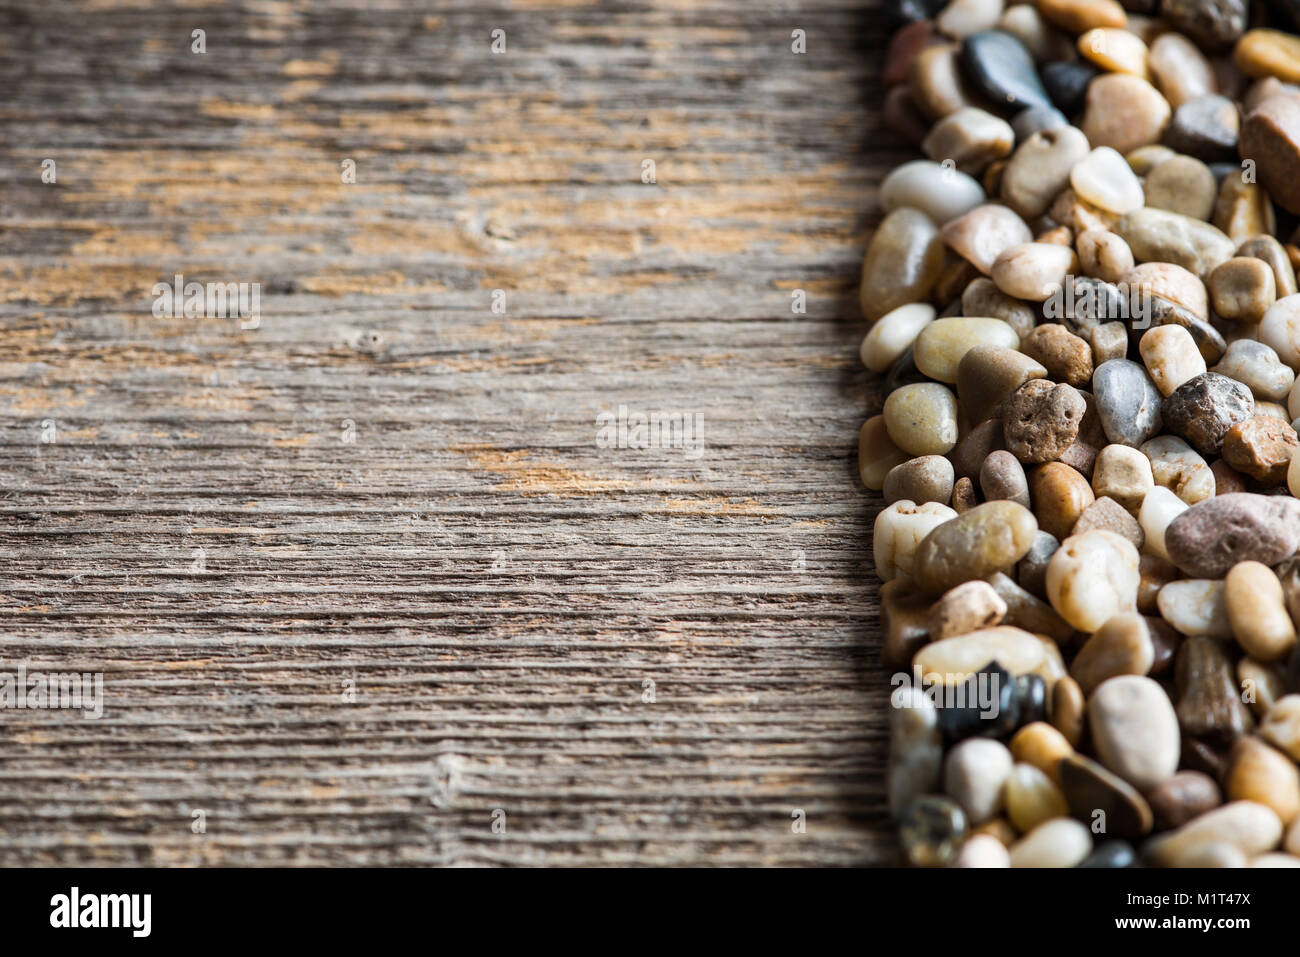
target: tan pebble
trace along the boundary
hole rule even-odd
[[[1009,746],[1015,760],[1030,764],[1042,771],[1056,784],[1060,784],[1058,764],[1061,758],[1073,753],[1074,749],[1062,733],[1050,724],[1039,721],[1023,726],[1010,739]]]
[[[963,844],[951,866],[957,868],[1007,868],[1011,866],[1009,853],[1005,844],[993,835],[977,833],[968,838]]]
[[[1168,396],[1184,383],[1207,371],[1206,363],[1193,337],[1184,326],[1173,324],[1152,327],[1144,333],[1139,343],[1139,351],[1150,377],[1163,396]]]
[[[1069,226],[1058,226],[1042,232],[1035,236],[1033,241],[1039,243],[1045,243],[1054,245],[1073,246],[1073,235]]]
[[[1068,676],[1058,680],[1051,691],[1050,702],[1050,720],[1052,725],[1072,747],[1077,747],[1082,739],[1084,729],[1085,701],[1081,688],[1073,678]]]
[[[1036,464],[1058,459],[1078,440],[1088,409],[1087,401],[1079,390],[1065,383],[1053,383],[1045,379],[1032,379],[1026,382],[1004,401],[997,414],[1003,425],[1003,436],[1006,448],[1024,464]]]
[[[980,423],[994,416],[1006,398],[1020,388],[1025,382],[1046,377],[1047,371],[1042,364],[1012,348],[989,345],[979,345],[969,350],[959,363],[956,380],[958,394],[972,422]],[[1000,448],[1002,440],[999,428],[998,444]]]
[[[1171,582],[1160,590],[1157,601],[1161,617],[1181,634],[1190,637],[1229,638],[1232,633],[1226,607],[1224,582],[1210,579],[1184,579]]]
[[[898,577],[911,575],[916,551],[921,541],[936,527],[958,516],[953,509],[939,503],[916,503],[908,501],[898,501],[882,510],[876,517],[873,528],[873,556],[877,575],[883,582]]]
[[[1215,476],[1216,486],[1215,495],[1222,495],[1248,491],[1248,487],[1244,476],[1237,472],[1219,458],[1210,464],[1211,473]]]
[[[1102,323],[1091,328],[1089,335],[1089,339],[1092,350],[1094,368],[1104,362],[1118,358],[1123,358],[1127,355],[1128,339],[1127,327],[1122,321]]]
[[[1235,424],[1225,435],[1222,450],[1223,459],[1232,467],[1266,485],[1278,485],[1287,480],[1288,468],[1296,449],[1300,444],[1300,437],[1287,421],[1268,414],[1256,414]]]
[[[1038,0],[1037,5],[1039,11],[1047,21],[1071,34],[1078,35],[1095,28],[1123,28],[1128,19],[1123,7],[1114,0]]]
[[[1144,185],[1146,191],[1147,205],[1168,210],[1200,220],[1209,220],[1214,210],[1219,189],[1213,173],[1206,164],[1192,157],[1181,155],[1176,155],[1155,167],[1148,175]]]
[[[914,103],[931,121],[937,121],[965,107],[977,105],[976,98],[967,87],[960,65],[959,46],[955,44],[938,44],[921,50],[914,58],[908,71],[907,88]]]
[[[1127,73],[1146,79],[1151,77],[1149,65],[1149,51],[1147,45],[1136,35],[1124,29],[1098,27],[1088,31],[1078,37],[1077,48],[1082,56],[1105,71]]]
[[[1099,529],[1114,533],[1132,543],[1136,549],[1141,549],[1144,543],[1144,534],[1138,521],[1130,512],[1111,498],[1103,496],[1097,498],[1081,515],[1072,530],[1072,535],[1080,535],[1086,532]]]
[[[1130,166],[1138,176],[1145,177],[1160,164],[1173,157],[1180,155],[1168,147],[1157,144],[1149,144],[1128,152],[1125,157]]]
[[[1253,801],[1233,801],[1199,816],[1176,830],[1156,838],[1147,845],[1146,851],[1155,864],[1167,865],[1182,857],[1197,846],[1220,842],[1226,843],[1251,856],[1273,850],[1281,839],[1283,828],[1280,820],[1271,808]]]
[[[987,276],[998,256],[1007,249],[1031,241],[1032,233],[1022,218],[1009,208],[999,204],[984,204],[945,224],[941,231],[942,238],[949,247]],[[983,315],[965,311],[966,315]]]
[[[1047,820],[1068,815],[1068,805],[1060,789],[1043,771],[1031,764],[1020,762],[1015,765],[1004,783],[1004,802],[1007,816],[1020,832],[1028,832]]]
[[[1051,204],[1046,213],[1046,220],[1068,226],[1077,235],[1093,229],[1109,230],[1120,217],[1083,200],[1072,187],[1063,190]]]
[[[944,261],[944,247],[937,228],[926,214],[917,209],[901,208],[888,214],[876,230],[868,246],[862,269],[860,287],[860,304],[867,321],[871,323],[900,306],[924,300],[941,274]]]
[[[1266,664],[1249,657],[1244,657],[1237,662],[1236,671],[1244,702],[1249,705],[1256,716],[1262,718],[1286,692],[1285,680],[1280,666],[1275,664]]]
[[[1156,829],[1161,830],[1171,830],[1179,827],[1222,804],[1222,796],[1218,785],[1212,777],[1201,772],[1189,770],[1182,770],[1147,791],[1146,796],[1154,814]]]
[[[961,311],[964,316],[985,316],[1002,319],[1015,330],[1020,337],[1027,335],[1034,327],[1037,320],[1036,312],[1028,304],[1002,293],[990,279],[980,277],[971,282],[962,294]]]
[[[897,447],[889,437],[883,415],[877,415],[868,419],[861,428],[859,438],[859,473],[864,486],[874,491],[882,491],[887,474],[896,466],[907,460],[909,456]]]
[[[1014,144],[1014,134],[1008,122],[978,107],[964,107],[945,117],[933,126],[922,144],[922,149],[931,160],[942,163],[949,159],[960,171],[971,173],[983,171],[992,162],[1010,154]]]
[[[928,621],[928,629],[932,639],[937,640],[964,634],[999,624],[1008,610],[1006,604],[988,582],[976,580],[964,583],[950,590],[940,597],[931,610]]]
[[[1245,868],[1249,866],[1249,857],[1245,852],[1231,843],[1224,841],[1207,841],[1199,843],[1191,844],[1166,852],[1168,856],[1162,862],[1165,866],[1173,868],[1215,869]]]
[[[1117,535],[1103,530],[1095,530],[1065,538],[1049,563],[1046,578],[1046,586],[1050,604],[1065,620],[1080,631],[1094,632],[1113,615],[1136,610],[1137,591],[1140,582],[1138,552],[1132,543]]]
[[[1288,83],[1300,83],[1300,37],[1282,31],[1269,29],[1255,29],[1246,32],[1237,42],[1234,49],[1233,58],[1238,68],[1248,76],[1255,77],[1271,76]]]
[[[1088,827],[1069,817],[1058,817],[1043,823],[1027,834],[1010,849],[1011,864],[1013,868],[1045,867],[1054,868],[1073,867],[1085,859],[1092,849],[1092,837]]]
[[[956,398],[948,388],[937,383],[914,383],[896,388],[885,401],[883,416],[891,439],[899,448],[913,456],[946,453],[952,449],[958,439],[957,405]]]
[[[1089,229],[1078,236],[1077,244],[1081,270],[1085,275],[1114,283],[1120,282],[1134,267],[1133,254],[1127,243],[1118,235],[1105,229]]]
[[[942,455],[925,455],[893,467],[886,477],[883,488],[883,496],[888,504],[903,500],[910,500],[918,503],[935,502],[946,504],[950,501],[955,478],[951,462]]]
[[[1095,500],[1095,496],[1087,480],[1076,470],[1058,462],[1052,462],[1038,467],[1029,471],[1030,494],[1035,516],[1041,529],[1059,539],[1068,537],[1080,515]]]
[[[1276,300],[1265,313],[1257,328],[1257,338],[1274,349],[1281,361],[1300,373],[1300,295],[1293,295]]]
[[[1100,75],[1089,84],[1082,130],[1088,141],[1094,146],[1108,146],[1123,154],[1142,146],[1159,142],[1169,122],[1172,112],[1167,101],[1150,83],[1140,77],[1117,73]]]
[[[918,585],[934,594],[939,594],[963,582],[987,576],[1011,567],[1029,550],[1038,529],[1033,514],[1027,509],[1011,501],[991,501],[978,506],[947,523],[933,529],[916,550],[912,574]]]
[[[1262,741],[1249,735],[1237,739],[1230,752],[1224,782],[1225,795],[1229,801],[1241,800],[1254,801],[1271,808],[1278,816],[1285,827],[1300,815],[1300,770],[1289,758]]]
[[[1072,333],[1063,325],[1056,323],[1046,323],[1036,327],[1021,343],[1021,351],[1042,365],[1047,371],[1047,377],[1057,382],[1064,382],[1076,387],[1086,385],[1091,378],[1093,369],[1092,349],[1085,340]]]
[[[1236,242],[1243,242],[1263,233],[1272,234],[1275,229],[1275,216],[1272,205],[1265,189],[1257,183],[1244,181],[1241,176],[1225,176],[1219,188],[1212,215],[1212,223]]]
[[[1236,564],[1226,575],[1224,599],[1233,634],[1247,654],[1262,662],[1276,662],[1287,656],[1296,644],[1296,630],[1285,606],[1282,586],[1272,569],[1260,562],[1249,561]]]
[[[959,515],[971,510],[980,504],[972,479],[964,476],[955,481],[952,499],[952,506]]]
[[[1183,267],[1170,263],[1145,263],[1135,267],[1124,279],[1131,293],[1136,290],[1170,300],[1183,307],[1198,317],[1204,319],[1208,318],[1208,296],[1206,286],[1199,277]]]
[[[927,303],[912,303],[898,307],[876,321],[866,335],[860,348],[860,356],[865,366],[872,372],[881,373],[887,372],[912,346],[917,336],[923,328],[936,318],[935,308]]]
[[[1167,561],[1170,557],[1165,542],[1165,535],[1169,525],[1180,514],[1188,508],[1188,504],[1167,488],[1155,485],[1147,494],[1137,516],[1143,530],[1145,543],[1144,548],[1148,553]]]
[[[1071,185],[1079,198],[1106,211],[1120,215],[1142,207],[1146,203],[1143,186],[1120,153],[1108,147],[1102,146],[1093,150],[1073,167],[1070,174]]]
[[[1154,484],[1150,460],[1142,451],[1125,445],[1111,444],[1100,450],[1095,463],[1091,488],[1096,496],[1109,496],[1134,515],[1138,513],[1147,494]]]
[[[1258,323],[1276,300],[1276,289],[1274,272],[1264,260],[1251,257],[1234,257],[1215,267],[1208,276],[1208,286],[1215,312],[1222,318],[1243,323]]]
[[[1022,3],[1007,7],[998,22],[997,29],[1017,37],[1027,47],[1037,63],[1045,63],[1059,59],[1071,59],[1074,55],[1074,49],[1069,40],[1045,21],[1032,3]]]
[[[1066,275],[1076,271],[1077,260],[1073,250],[1067,247],[1049,243],[1026,243],[1004,250],[993,264],[990,276],[1003,292],[1017,298],[1038,302],[1042,302],[1062,288]]]
[[[969,350],[978,345],[994,345],[1015,350],[1019,344],[1019,336],[1011,326],[999,319],[987,317],[963,317],[940,318],[925,326],[918,335],[914,345],[914,359],[918,369],[925,375],[944,383],[956,383],[959,363]]]
[[[921,648],[913,659],[913,667],[921,669],[921,673],[936,684],[956,685],[994,660],[1015,676],[1040,673],[1045,665],[1044,646],[1035,636],[1021,629],[1004,625],[985,629],[933,642]]]
[[[1140,614],[1126,613],[1111,618],[1096,631],[1080,649],[1070,669],[1071,676],[1079,685],[1084,695],[1090,695],[1095,688],[1107,679],[1120,675],[1147,675],[1154,661],[1154,648],[1146,621]]]
[[[1140,446],[1140,450],[1149,460],[1155,484],[1170,490],[1189,506],[1214,495],[1216,491],[1215,476],[1204,458],[1182,439],[1176,436],[1164,435],[1147,441]]]
[[[1210,63],[1195,44],[1182,34],[1170,32],[1161,35],[1152,42],[1148,61],[1157,85],[1175,110],[1181,104],[1196,97],[1218,92],[1218,85]]]
[[[980,487],[986,501],[1003,499],[1015,502],[1027,508],[1031,507],[1027,478],[1022,465],[1012,454],[1003,449],[991,453],[980,468]]]
[[[1300,694],[1289,694],[1277,701],[1260,724],[1259,733],[1261,737],[1290,756],[1293,761],[1300,762]]]
[[[1074,165],[1090,152],[1089,142],[1083,132],[1073,127],[1062,127],[1035,133],[1017,147],[1002,175],[1000,194],[1003,200],[1021,216],[1030,219],[1042,215],[1068,184],[1070,172]],[[1074,228],[1076,223],[1064,222]]]
[[[1295,272],[1284,246],[1274,237],[1269,235],[1251,237],[1240,244],[1237,250],[1237,256],[1257,258],[1267,263],[1274,274],[1276,297],[1280,299],[1298,292]]]

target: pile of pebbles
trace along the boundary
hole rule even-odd
[[[1300,866],[1300,455],[1300,291],[1300,0],[950,0],[885,0],[896,27],[884,67],[886,125],[925,154],[891,172],[879,189],[884,213],[862,264],[863,364],[882,377],[883,408],[860,429],[860,478],[886,499],[874,525],[884,661],[895,673],[887,793],[905,860],[920,866]]]

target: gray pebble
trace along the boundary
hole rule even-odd
[[[1110,442],[1137,447],[1158,433],[1162,425],[1161,398],[1160,393],[1142,366],[1127,359],[1113,359],[1103,363],[1094,371],[1093,386],[1098,415],[1107,438]]]
[[[1052,535],[1040,530],[1036,534],[1029,550],[1017,565],[1016,573],[1018,583],[1023,589],[1040,598],[1046,598],[1045,576],[1048,564],[1052,556],[1060,546],[1060,542]]]
[[[1011,123],[1017,144],[1022,142],[1037,132],[1069,126],[1069,120],[1055,107],[1041,105],[1022,110],[1015,115]]]
[[[1170,432],[1184,439],[1200,454],[1207,457],[1218,456],[1222,449],[1224,437],[1234,424],[1250,417],[1254,410],[1254,401],[1250,390],[1246,385],[1214,372],[1206,372],[1191,379],[1181,385],[1164,400],[1164,418]]]

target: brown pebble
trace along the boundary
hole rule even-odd
[[[1249,476],[1266,485],[1277,485],[1285,481],[1290,460],[1300,442],[1300,437],[1288,423],[1271,415],[1257,414],[1235,424],[1224,436],[1222,452],[1223,458],[1232,468]]]
[[[1255,161],[1257,181],[1265,187],[1274,202],[1293,213],[1300,213],[1300,178],[1295,174],[1300,165],[1300,98],[1283,95],[1264,100],[1242,119],[1239,144],[1241,156]]]
[[[1178,697],[1176,712],[1181,729],[1186,736],[1225,746],[1241,735],[1249,732],[1254,726],[1253,718],[1240,699],[1232,667],[1218,642],[1208,637],[1188,637],[1182,643],[1176,658],[1176,678]]]
[[[931,639],[935,641],[966,634],[984,627],[991,627],[1000,623],[1006,613],[1007,605],[988,582],[976,580],[963,583],[943,594],[934,604],[928,617],[928,628]]]
[[[1126,25],[1128,18],[1123,7],[1115,0],[1038,0],[1036,5],[1042,17],[1052,24],[1075,36],[1097,28],[1122,28]]]
[[[962,357],[957,367],[956,384],[957,392],[971,422],[978,423],[995,416],[1005,400],[1029,381],[1047,377],[1047,369],[1032,357],[1012,349],[1001,346],[982,344],[969,349]]]
[[[1075,536],[1094,529],[1101,529],[1115,533],[1132,542],[1136,548],[1141,548],[1145,542],[1145,535],[1136,518],[1114,499],[1107,496],[1097,497],[1081,514],[1070,533]]]
[[[1095,633],[1080,648],[1070,668],[1070,675],[1079,685],[1085,696],[1089,696],[1096,687],[1109,678],[1119,675],[1147,675],[1154,659],[1154,650],[1146,619],[1135,613],[1124,613],[1111,618]]]
[[[883,488],[884,500],[890,504],[904,499],[918,503],[935,502],[948,505],[954,482],[954,472],[951,462],[943,455],[925,455],[897,465],[886,476]]]
[[[1083,339],[1072,333],[1062,324],[1048,323],[1039,326],[1021,341],[1021,351],[1047,369],[1047,378],[1057,382],[1064,382],[1076,387],[1086,385],[1092,377],[1093,366],[1091,346]]]
[[[1059,456],[1058,461],[1071,467],[1090,480],[1092,478],[1099,451],[1096,447],[1082,441],[1077,440]]]
[[[915,55],[908,70],[908,88],[912,98],[922,113],[932,120],[939,120],[964,107],[976,105],[974,98],[966,86],[959,63],[959,47],[955,44],[939,44],[924,48]]]
[[[1218,228],[1236,242],[1242,242],[1262,233],[1272,234],[1275,229],[1275,218],[1272,205],[1266,191],[1257,183],[1244,181],[1241,176],[1230,175],[1225,177],[1219,186],[1211,221]]]
[[[1088,86],[1082,130],[1093,147],[1107,146],[1125,154],[1140,147],[1159,142],[1170,121],[1172,112],[1168,103],[1155,87],[1140,77],[1117,73],[1110,73],[1095,77]]]
[[[1139,563],[1140,581],[1138,595],[1138,610],[1144,614],[1158,614],[1158,607],[1156,601],[1159,589],[1179,576],[1178,569],[1170,562],[1155,555],[1141,554]]]
[[[917,651],[930,641],[928,630],[929,613],[933,603],[932,597],[922,592],[907,578],[896,578],[880,586],[881,624],[883,636],[882,659],[886,667],[893,669],[908,669]]]
[[[1229,259],[1213,269],[1206,281],[1214,310],[1221,318],[1251,324],[1258,323],[1277,297],[1274,272],[1265,261],[1257,258],[1240,256]]]
[[[1214,779],[1208,775],[1197,771],[1181,770],[1149,790],[1146,795],[1154,815],[1156,827],[1161,830],[1174,829],[1222,804],[1220,789]]]
[[[1135,839],[1149,833],[1153,825],[1153,813],[1148,803],[1135,787],[1096,761],[1081,754],[1070,754],[1059,762],[1060,783],[1072,816],[1088,823],[1104,819],[1107,833],[1123,838]]]
[[[1273,273],[1276,298],[1283,298],[1298,292],[1295,270],[1283,245],[1271,235],[1253,237],[1241,243],[1237,251],[1237,256],[1257,258],[1267,263]]]
[[[1058,765],[1060,760],[1073,752],[1073,748],[1062,732],[1050,724],[1040,721],[1026,725],[1015,733],[1010,740],[1009,747],[1015,759],[1033,765],[1048,775],[1055,783],[1060,784]]]
[[[892,87],[905,82],[912,62],[920,51],[929,45],[935,36],[933,25],[929,20],[920,20],[905,25],[895,32],[888,44],[881,78],[886,87]]]
[[[1002,292],[991,279],[981,277],[969,283],[962,295],[961,305],[962,315],[998,318],[1010,325],[1022,338],[1033,329],[1037,320],[1035,312],[1025,303]]]
[[[1215,479],[1216,486],[1215,495],[1223,495],[1248,491],[1248,484],[1245,477],[1233,469],[1225,462],[1220,459],[1213,462],[1210,467]]]
[[[1052,688],[1049,712],[1051,723],[1072,747],[1078,748],[1083,737],[1085,726],[1086,703],[1082,690],[1076,681],[1068,676],[1063,676],[1056,681]]]
[[[952,508],[960,515],[980,504],[972,480],[968,477],[963,476],[955,481],[952,499]]]
[[[869,243],[861,272],[860,303],[864,315],[870,324],[899,306],[924,299],[937,281],[944,264],[944,247],[936,227],[927,215],[919,210],[903,207],[888,214],[880,224]]]
[[[1004,623],[1032,632],[1041,638],[1045,636],[1054,642],[1063,643],[1071,638],[1074,630],[1051,606],[1026,590],[1002,572],[997,572],[986,579],[1007,605]],[[1059,657],[1059,651],[1053,646],[1048,647]],[[1064,673],[1063,664],[1059,670]]]
[[[1013,501],[1030,508],[1030,499],[1027,480],[1024,469],[1018,459],[1008,451],[1000,450],[990,454],[981,467],[980,476],[980,486],[985,500],[1005,499]]]
[[[1176,653],[1182,641],[1182,635],[1161,618],[1147,615],[1147,624],[1152,641],[1153,653],[1153,661],[1149,674],[1154,676],[1165,674],[1171,670],[1176,659]]]
[[[882,109],[882,118],[884,125],[906,143],[919,147],[928,131],[928,127],[907,86],[894,86],[885,93]]]
[[[1050,462],[1029,471],[1030,494],[1034,513],[1040,528],[1060,540],[1068,538],[1080,516],[1095,498],[1092,488],[1084,476],[1072,468],[1059,462]]]
[[[1278,815],[1285,827],[1300,815],[1300,770],[1287,756],[1255,737],[1245,736],[1237,739],[1229,753],[1224,780],[1224,792],[1228,801],[1241,800],[1254,801],[1269,807]]]
[[[974,480],[978,477],[983,463],[989,454],[1004,447],[1001,423],[999,419],[988,419],[975,426],[960,439],[950,454],[956,475]]]
[[[1004,400],[999,416],[1003,424],[1005,447],[1023,463],[1032,464],[1054,461],[1075,441],[1087,404],[1076,389],[1064,383],[1053,383],[1043,379],[1031,379]]]

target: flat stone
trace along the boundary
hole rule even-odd
[[[1214,268],[1234,255],[1235,247],[1231,239],[1210,224],[1163,210],[1144,208],[1124,215],[1113,228],[1128,244],[1138,262],[1169,262],[1183,267],[1203,278]]]
[[[1148,789],[1173,776],[1179,766],[1180,746],[1180,730],[1174,707],[1162,687],[1151,678],[1134,675],[1121,675],[1102,682],[1094,691],[1088,700],[1088,719],[1094,747],[1101,764],[1140,790]]]
[[[1091,148],[1085,134],[1072,126],[1037,132],[1022,143],[1012,155],[1002,175],[1000,190],[1003,201],[1025,219],[1031,219],[1042,215],[1068,184],[1070,171],[1076,163],[1089,153]]]
[[[1072,816],[1090,825],[1104,820],[1105,833],[1127,838],[1138,838],[1150,832],[1153,825],[1153,814],[1147,802],[1136,788],[1092,759],[1080,754],[1074,754],[1062,759],[1060,767],[1061,786]]]
[[[1239,148],[1242,159],[1255,161],[1257,179],[1268,191],[1274,202],[1293,213],[1300,212],[1300,178],[1293,173],[1300,164],[1300,98],[1289,96],[1274,96],[1260,103],[1242,120]]]
[[[1213,372],[1206,372],[1185,382],[1164,399],[1162,411],[1165,426],[1171,432],[1183,438],[1203,456],[1217,456],[1221,451],[1224,439],[1230,428],[1253,415],[1254,401],[1250,389],[1241,383]]]
[[[957,405],[956,398],[948,388],[937,383],[918,383],[901,387],[889,395],[884,404],[883,416],[891,439],[903,451],[915,456],[947,453],[955,446],[958,436]]]
[[[1178,723],[1185,735],[1215,744],[1226,745],[1254,728],[1253,718],[1240,699],[1240,690],[1236,685],[1233,670],[1219,643],[1207,637],[1189,637],[1182,644],[1176,656],[1176,681],[1179,698],[1176,710]]]
[[[911,460],[894,467],[887,475],[884,483],[883,494],[886,502],[891,504],[901,500],[910,500],[918,503],[935,502],[947,505],[950,500],[955,477],[951,462],[943,455],[926,455]]]
[[[1032,234],[1022,218],[1008,207],[998,204],[983,204],[945,225],[941,234],[948,246],[987,276],[990,272],[994,263],[1006,249],[1032,241]]]
[[[1194,847],[1220,842],[1230,844],[1250,856],[1273,850],[1281,839],[1283,831],[1281,822],[1273,811],[1264,805],[1249,801],[1234,801],[1201,815],[1174,831],[1156,838],[1148,844],[1145,850],[1152,862],[1159,865],[1168,863]]]
[[[1235,424],[1225,435],[1222,448],[1223,459],[1236,470],[1250,476],[1264,485],[1279,485],[1286,481],[1288,467],[1300,441],[1295,430],[1284,420],[1273,416],[1256,414]]]
[[[957,317],[940,318],[925,326],[918,335],[913,348],[914,359],[918,368],[932,378],[944,383],[957,383],[959,364],[968,351],[980,345],[992,345],[1012,349],[1019,346],[1019,336],[1011,326],[999,319],[988,317]]]
[[[1165,544],[1171,560],[1188,575],[1201,578],[1221,578],[1238,562],[1252,560],[1271,566],[1294,554],[1300,544],[1300,501],[1288,497],[1243,493],[1216,496],[1192,506],[1172,520],[1165,532]]]
[[[1073,386],[1041,379],[1030,379],[1003,402],[999,415],[1003,425],[1003,435],[1007,450],[1024,464],[1036,464],[1055,460],[1077,439],[1087,403]]]
[[[1182,770],[1151,788],[1145,794],[1154,814],[1155,826],[1160,830],[1173,830],[1219,806],[1222,802],[1221,792],[1215,780],[1206,774],[1196,771]]]
[[[1161,16],[1175,30],[1189,37],[1203,49],[1217,51],[1231,46],[1243,33],[1248,21],[1248,6],[1246,0],[1162,0],[1160,7]]]
[[[1146,145],[1160,142],[1171,118],[1171,107],[1158,90],[1143,78],[1119,73],[1107,73],[1095,78],[1088,87],[1082,129],[1089,142],[1095,147],[1104,146],[1126,153]]]
[[[873,322],[898,307],[925,299],[939,277],[944,261],[944,247],[936,226],[926,214],[916,209],[902,208],[892,212],[884,218],[871,240],[863,264],[861,279],[861,305],[868,322]]]
[[[1003,499],[1012,501],[1029,508],[1031,504],[1026,475],[1023,467],[1013,454],[1004,450],[999,450],[990,454],[981,467],[980,476],[980,485],[986,501]]]
[[[962,42],[961,62],[966,78],[993,103],[1011,112],[1028,107],[1053,105],[1039,79],[1032,54],[1018,38],[1008,33],[996,30],[988,30],[967,35]]]
[[[983,504],[932,530],[917,548],[913,565],[913,576],[920,587],[938,595],[966,581],[981,578],[1010,567],[1022,557],[1030,546],[1038,524],[1028,509],[1008,501],[996,501]]]
[[[1175,110],[1162,141],[1177,152],[1209,162],[1231,162],[1236,159],[1240,125],[1237,106],[1230,98],[1216,94],[1206,94],[1183,103]]]
[[[1093,387],[1099,417],[1107,439],[1113,443],[1138,446],[1158,433],[1162,425],[1162,402],[1160,393],[1142,366],[1127,359],[1113,359],[1102,364],[1094,370]]]
[[[1050,604],[1065,620],[1080,631],[1095,632],[1110,618],[1117,614],[1135,611],[1138,587],[1140,582],[1138,552],[1130,541],[1101,529],[1066,537],[1048,565],[1046,586]]]
[[[1182,439],[1171,435],[1163,435],[1145,442],[1140,448],[1150,463],[1154,483],[1170,491],[1189,506],[1216,494],[1216,482],[1212,471],[1204,459]]]

